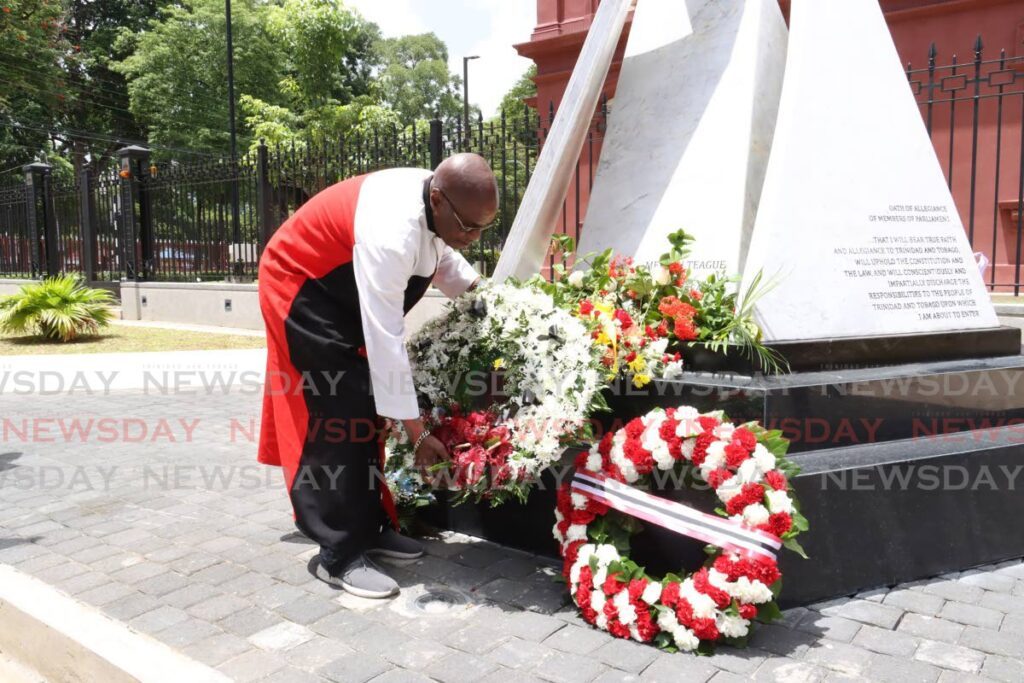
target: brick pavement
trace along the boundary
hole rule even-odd
[[[784,622],[759,628],[747,650],[722,649],[713,657],[670,655],[589,629],[567,606],[553,566],[546,560],[452,534],[429,540],[427,558],[390,567],[403,588],[401,597],[382,603],[356,599],[316,581],[308,572],[316,548],[294,533],[279,471],[254,464],[258,394],[236,393],[176,397],[122,391],[108,395],[0,396],[0,561],[38,578],[240,681],[418,681],[561,682],[755,680],[806,681],[853,679],[912,681],[1024,680],[1024,563],[1015,561],[787,611]],[[426,613],[415,606],[427,588],[448,587],[465,605],[428,604]],[[87,420],[111,419],[102,432],[97,421],[85,437]]]

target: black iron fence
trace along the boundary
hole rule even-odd
[[[305,141],[273,146],[262,144],[235,161],[218,159],[196,163],[152,162],[147,149],[133,146],[119,151],[117,165],[101,169],[87,168],[72,180],[56,180],[46,164],[32,164],[24,167],[24,182],[0,189],[0,277],[34,277],[67,272],[81,273],[89,281],[136,280],[196,281],[254,278],[263,246],[281,223],[315,193],[340,180],[383,168],[398,167],[434,167],[447,156],[460,151],[474,151],[486,157],[495,171],[502,199],[496,225],[466,255],[488,273],[494,266],[535,164],[540,145],[555,114],[552,105],[542,117],[525,105],[513,112],[503,112],[489,123],[478,120],[468,132],[457,122],[445,127],[440,121],[420,121],[404,129],[379,129],[334,140]],[[608,112],[604,105],[594,118],[589,137],[589,154],[581,155],[575,194],[568,199],[561,230],[579,235],[581,182],[589,189],[596,152]]]
[[[1024,222],[1024,56],[1008,57],[1004,48],[994,57],[985,55],[983,41],[979,35],[967,60],[954,53],[946,64],[938,63],[938,49],[932,44],[925,67],[907,66],[908,80],[917,100],[974,251],[982,253],[989,265],[983,276],[990,291],[1020,294]]]

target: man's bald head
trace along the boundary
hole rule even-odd
[[[452,202],[463,220],[476,225],[484,225],[492,221],[498,209],[498,190],[495,176],[487,161],[480,155],[472,153],[459,153],[445,159],[436,169],[434,174],[433,185],[443,191]]]

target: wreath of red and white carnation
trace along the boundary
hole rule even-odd
[[[782,578],[776,561],[768,556],[742,553],[708,546],[709,559],[702,568],[684,577],[668,575],[660,579],[651,577],[628,557],[628,538],[638,525],[633,519],[610,509],[607,505],[575,491],[566,482],[558,492],[554,533],[564,561],[563,573],[574,601],[585,620],[617,637],[655,644],[667,649],[709,651],[717,641],[743,645],[754,617],[766,622],[780,615],[775,602]],[[804,555],[794,537],[808,528],[787,481],[798,469],[783,457],[788,443],[775,431],[767,431],[755,422],[735,427],[719,412],[700,414],[695,408],[687,407],[657,409],[628,423],[623,429],[610,433],[577,459],[576,470],[631,485],[641,482],[656,469],[664,471],[682,468],[693,483],[705,482],[720,502],[717,512],[739,526],[773,535],[789,548]]]

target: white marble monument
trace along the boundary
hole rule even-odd
[[[997,327],[998,322],[976,266],[957,211],[907,81],[877,0],[793,0],[785,79],[772,150],[744,272],[744,287],[760,271],[777,282],[755,307],[767,340],[804,340]]]
[[[689,265],[698,275],[720,270],[736,273],[741,270],[760,195],[775,123],[785,62],[787,30],[776,0],[638,0],[579,246],[580,254],[612,248],[618,253],[633,256],[637,262],[654,262],[668,247],[666,235],[681,228],[697,237]]]

